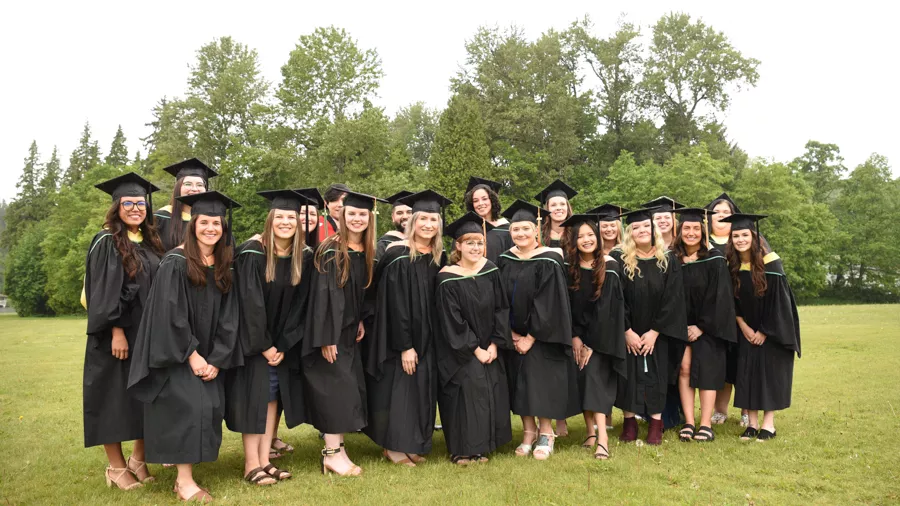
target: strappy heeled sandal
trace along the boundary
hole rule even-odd
[[[362,474],[362,469],[356,464],[343,474],[340,473],[325,463],[325,457],[335,455],[340,453],[344,450],[341,447],[337,448],[329,448],[325,447],[321,452],[321,464],[322,474],[326,475],[330,473],[334,473],[341,477],[354,476],[358,476]]]
[[[405,457],[399,460],[395,461],[390,457],[390,454],[387,449],[384,449],[382,453],[385,458],[390,462],[394,464],[407,466],[408,467],[416,467],[416,465],[411,459],[407,453]]]
[[[588,440],[595,439],[595,440],[599,437],[595,434],[593,435],[588,435],[584,440],[581,446],[583,448],[587,449],[591,449],[594,447],[594,443],[588,444]]]
[[[257,467],[249,472],[244,476],[244,480],[258,486],[269,486],[277,483],[276,479],[271,476],[261,467]]]
[[[609,460],[610,456],[608,449],[603,445],[598,443],[597,448],[594,454],[594,458],[600,460]]]
[[[129,456],[126,466],[131,473],[142,483],[147,483],[155,481],[155,477],[150,474],[146,462],[140,461],[131,456]],[[136,467],[131,467],[133,462]],[[142,479],[141,475],[144,475]]]
[[[692,424],[684,424],[682,428],[679,432],[679,438],[681,442],[690,442],[694,438],[695,432],[695,426]]]
[[[180,491],[180,487],[176,481],[173,491],[179,499],[183,502],[199,502],[202,504],[212,503],[213,499],[212,497],[206,489],[198,486],[199,490],[190,496],[186,498],[181,495]]]
[[[262,468],[267,474],[279,481],[290,479],[293,476],[290,472],[276,468],[275,466],[270,463],[266,466]]]
[[[694,435],[693,440],[700,442],[710,442],[715,440],[715,435],[711,427],[707,426],[701,426]]]
[[[113,468],[109,465],[105,470],[105,478],[107,487],[111,487],[114,485],[121,490],[128,491],[143,487],[143,484],[139,481],[137,481],[128,485],[124,485],[118,482],[127,474],[132,477],[132,474],[128,468]]]
[[[528,457],[532,452],[533,446],[533,442],[528,444],[523,442],[515,449],[515,455],[521,457]],[[525,430],[522,434],[532,434],[536,436],[538,434],[534,431],[529,431]]]
[[[540,433],[538,441],[533,451],[533,457],[537,460],[547,460],[553,452],[555,443],[555,435],[551,433]]]

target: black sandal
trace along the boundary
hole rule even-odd
[[[584,448],[588,449],[592,449],[594,445],[595,444],[588,444],[588,442],[591,438],[595,439],[599,436],[595,435],[588,435],[584,440],[581,446]]]
[[[255,485],[262,486],[270,486],[278,482],[262,468],[258,467],[248,472],[244,479],[245,480]],[[263,480],[271,480],[271,481],[263,483]]]
[[[601,444],[598,443],[597,448],[594,454],[594,458],[600,460],[609,460],[610,456],[607,448]]]
[[[768,440],[773,439],[777,436],[775,432],[771,432],[765,429],[759,431],[757,438],[757,442],[764,442]]]
[[[747,427],[743,434],[739,437],[743,441],[748,441],[756,438],[759,432],[758,429],[751,427]]]
[[[701,426],[694,435],[693,440],[700,442],[710,442],[715,440],[715,435],[711,427],[705,426]]]
[[[694,436],[695,432],[695,426],[691,424],[684,424],[682,428],[679,433],[679,437],[680,441],[684,442],[688,442],[692,440]]]
[[[457,465],[464,466],[471,464],[473,461],[471,456],[457,455],[452,455],[450,459],[452,463]]]
[[[286,471],[278,469],[274,465],[270,464],[263,468],[264,471],[272,477],[280,481],[292,478],[292,474]]]

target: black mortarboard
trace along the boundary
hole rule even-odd
[[[587,222],[596,224],[601,218],[601,215],[595,214],[575,214],[562,223],[561,227],[579,227],[583,223]]]
[[[508,219],[512,223],[527,221],[537,225],[539,214],[542,220],[550,216],[550,212],[544,209],[519,199],[517,199],[511,206],[502,213],[502,216]]]
[[[276,190],[260,191],[256,193],[270,201],[270,209],[278,209],[282,210],[300,212],[301,206],[310,203],[309,199],[305,196],[293,190],[286,189]]]
[[[736,213],[720,219],[721,222],[731,223],[731,231],[740,230],[756,230],[758,234],[758,221],[767,217],[766,215]]]
[[[408,196],[403,198],[399,199],[398,203],[412,207],[412,213],[420,212],[440,213],[443,208],[453,202],[435,191],[429,189]]]
[[[178,179],[189,176],[200,177],[208,182],[210,178],[217,176],[217,172],[209,167],[197,158],[191,158],[166,167],[163,170]]]
[[[576,196],[578,192],[562,181],[557,179],[545,188],[533,198],[544,206],[551,197],[563,197],[568,200]]]
[[[306,197],[309,202],[308,202],[301,205],[313,204],[319,209],[323,209],[325,205],[325,201],[321,194],[317,188],[304,188],[292,190]]]
[[[393,206],[397,206],[398,204],[405,205],[409,205],[398,201],[413,194],[413,192],[402,190],[386,198],[387,202]]]
[[[347,190],[346,197],[343,203],[344,207],[352,207],[372,211],[375,207],[376,200],[378,202],[387,203],[386,200],[369,195],[355,192]]]
[[[672,212],[677,209],[683,208],[685,206],[675,201],[670,197],[663,196],[646,203],[641,204],[642,207],[647,208],[654,207],[658,209],[654,212],[660,213],[665,212]]]
[[[711,201],[706,207],[708,210],[713,211],[716,204],[721,201],[727,201],[731,206],[733,210],[733,213],[740,213],[740,210],[736,203],[729,197],[727,193],[723,192],[723,193]]]
[[[641,221],[652,220],[652,216],[654,213],[661,212],[658,207],[650,207],[636,210],[624,213],[618,216],[618,218],[625,218],[626,225]]]
[[[207,191],[207,192],[177,197],[178,201],[185,205],[191,206],[191,216],[201,215],[225,217],[227,213],[228,227],[226,235],[226,246],[231,246],[232,215],[232,210],[242,206],[225,195],[217,191]]]
[[[623,207],[610,204],[604,204],[594,208],[586,212],[586,214],[590,214],[599,215],[599,221],[615,221],[619,220],[621,215],[630,211],[629,209]]]
[[[455,239],[457,239],[469,233],[475,233],[484,235],[495,227],[488,223],[475,213],[470,211],[455,221],[446,226],[445,233]]]
[[[673,211],[679,215],[682,222],[698,222],[703,223],[705,219],[710,211],[705,208],[683,208]]]
[[[160,190],[154,184],[133,172],[130,172],[95,185],[95,187],[111,195],[115,202],[122,197],[139,197],[148,196],[153,193]]]
[[[475,187],[479,185],[484,185],[486,186],[496,193],[499,193],[503,185],[502,183],[482,178],[471,176],[466,191],[469,192]]]

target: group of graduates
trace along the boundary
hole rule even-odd
[[[165,169],[176,178],[171,203],[154,213],[151,196],[158,188],[132,172],[96,186],[113,197],[103,228],[92,240],[87,256],[83,299],[88,315],[84,376],[84,446],[104,445],[108,460],[106,485],[132,490],[153,479],[146,462],[177,466],[174,491],[181,500],[213,500],[193,479],[192,464],[217,460],[223,425],[243,436],[246,481],[264,487],[292,477],[269,461],[292,448],[276,436],[282,415],[288,428],[308,422],[324,437],[320,470],[350,477],[363,473],[346,452],[344,434],[362,431],[382,448],[386,460],[414,468],[431,452],[437,408],[452,462],[462,465],[488,461],[487,455],[513,439],[509,411],[521,417],[524,435],[514,454],[546,461],[552,455],[556,438],[568,434],[566,419],[582,413],[588,430],[583,445],[598,459],[610,458],[607,430],[613,406],[625,413],[620,441],[636,441],[639,417],[648,421],[647,444],[661,444],[664,427],[684,421],[678,435],[682,441],[714,441],[713,424],[723,422],[734,384],[734,406],[745,411],[743,441],[775,438],[774,413],[790,406],[794,355],[801,355],[796,306],[780,260],[759,233],[760,215],[743,214],[725,193],[704,208],[687,208],[665,196],[632,211],[608,204],[574,215],[569,201],[578,193],[558,179],[535,197],[537,205],[519,199],[503,212],[499,197],[503,184],[472,177],[465,196],[467,214],[445,226],[442,211],[451,201],[434,191],[401,192],[384,201],[335,183],[322,195],[314,188],[258,192],[271,204],[262,232],[240,245],[233,245],[230,214],[241,205],[208,186],[216,172],[195,158]],[[377,202],[391,204],[392,231],[376,238]],[[121,442],[136,441],[126,461]],[[695,422],[695,390],[699,390],[700,422]]]

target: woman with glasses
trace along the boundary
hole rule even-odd
[[[105,471],[106,486],[115,486],[123,490],[131,490],[153,480],[145,463],[143,405],[126,392],[131,354],[147,297],[163,251],[158,237],[147,219],[149,195],[159,189],[133,172],[96,185],[99,189],[111,195],[113,202],[106,214],[103,228],[92,240],[87,256],[83,303],[88,311],[87,336],[83,381],[84,435],[86,448],[103,444],[109,463]],[[122,441],[135,441],[132,453],[126,463],[122,450]]]
[[[155,212],[157,230],[165,251],[169,251],[183,242],[187,224],[191,218],[191,207],[178,200],[180,196],[192,195],[207,191],[210,178],[217,176],[217,172],[207,166],[197,158],[191,158],[165,168],[164,170],[176,178],[170,203]]]

